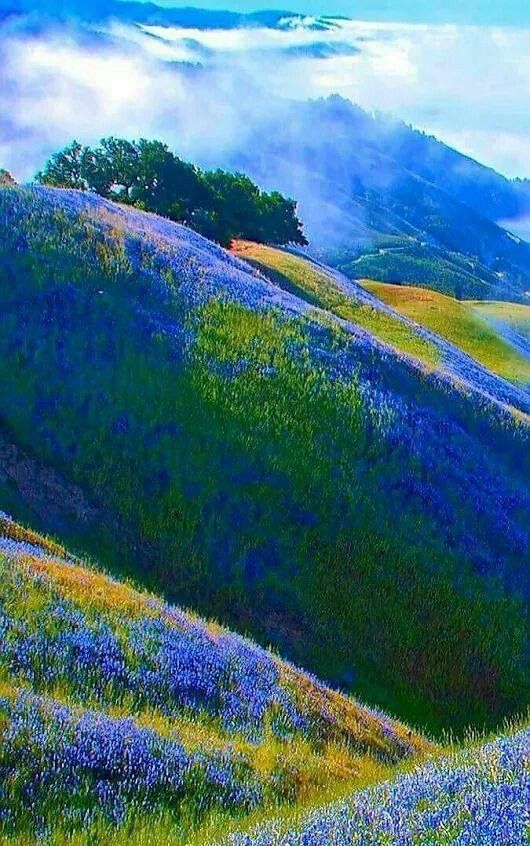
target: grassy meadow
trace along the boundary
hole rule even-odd
[[[530,359],[522,355],[511,345],[484,319],[483,314],[495,315],[516,327],[526,327],[526,332],[530,333],[530,307],[508,303],[491,304],[458,300],[443,294],[423,288],[380,283],[363,280],[364,287],[394,309],[419,324],[428,328],[461,349],[489,370],[510,381],[524,385],[530,384]]]
[[[236,241],[233,246],[234,252],[269,273],[276,273],[280,277],[279,282],[292,292],[313,305],[330,312],[338,317],[354,323],[400,351],[412,355],[428,366],[434,366],[440,361],[436,348],[421,338],[405,324],[365,303],[355,301],[340,289],[331,274],[299,256],[266,245],[243,241]]]
[[[525,706],[528,688],[525,643],[525,556],[528,549],[528,428],[525,416],[469,387],[461,387],[411,355],[377,344],[373,336],[403,324],[371,307],[360,312],[365,331],[355,335],[329,308],[319,310],[254,272],[236,258],[182,226],[78,192],[5,189],[0,192],[0,215],[9,222],[0,239],[0,268],[9,284],[3,286],[0,319],[1,431],[6,457],[0,492],[14,514],[64,539],[73,550],[87,552],[115,573],[127,574],[165,597],[239,629],[338,686],[429,731],[463,731],[470,723],[492,727]]]

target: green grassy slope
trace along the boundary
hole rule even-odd
[[[126,572],[170,598],[253,634],[259,641],[369,701],[418,725],[459,730],[471,722],[493,725],[523,707],[528,697],[525,608],[529,516],[528,424],[523,416],[453,381],[338,322],[333,313],[310,309],[305,299],[289,296],[231,256],[183,227],[82,194],[41,189],[0,192],[0,216],[10,224],[0,229],[0,499],[39,528],[58,533],[74,550],[87,550],[115,572]]]
[[[151,842],[155,832],[179,844],[205,828],[220,834],[231,821],[324,800],[329,795],[388,777],[399,762],[417,760],[437,749],[401,724],[321,685],[316,679],[222,627],[165,604],[161,599],[115,580],[71,555],[59,544],[17,524],[0,511],[0,772],[10,771],[0,794],[0,842],[42,843],[43,825],[53,843],[100,844],[128,838],[128,842]],[[164,766],[184,767],[185,785],[166,780]]]
[[[530,307],[514,305],[506,303],[491,306],[487,304],[477,304],[473,306],[467,302],[462,302],[442,294],[417,287],[385,284],[367,280],[363,280],[364,287],[390,306],[419,324],[425,326],[463,350],[490,370],[511,381],[525,385],[530,384],[530,362],[505,341],[480,314],[482,309],[492,314],[512,315],[515,323],[518,315],[523,315],[530,311]]]
[[[366,278],[384,283],[418,286],[440,292],[450,296],[482,299],[503,295],[517,298],[523,296],[517,288],[499,291],[499,277],[494,271],[477,262],[476,257],[435,248],[431,244],[406,238],[395,238],[393,242],[376,234],[354,248],[332,251],[321,249],[319,253],[323,259],[353,279]]]
[[[515,303],[503,302],[474,302],[473,304],[479,312],[505,323],[521,335],[528,341],[530,341],[530,306]]]
[[[355,302],[340,290],[337,285],[329,275],[301,257],[264,245],[243,241],[236,241],[233,246],[234,253],[268,272],[272,271],[280,275],[282,284],[287,283],[286,288],[314,305],[329,311],[339,317],[357,324],[370,332],[380,340],[390,344],[398,350],[414,356],[427,365],[432,366],[437,364],[438,356],[435,347],[419,337],[404,324],[383,313],[367,305]]]

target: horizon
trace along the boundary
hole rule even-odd
[[[253,0],[236,0],[230,3],[223,0],[200,0],[196,4],[185,0],[139,0],[143,3],[150,3],[168,8],[187,8],[191,7],[222,11],[228,10],[247,14],[260,11],[277,10],[309,15],[339,17],[344,16],[353,20],[419,23],[518,26],[530,26],[530,7],[525,0],[510,0],[502,4],[502,8],[488,0],[477,0],[463,4],[457,0],[446,0],[441,8],[436,8],[436,4],[429,0],[398,0],[391,4],[386,0],[330,0],[294,0],[288,3],[281,0],[271,0],[265,3],[260,3]]]

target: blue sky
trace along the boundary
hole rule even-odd
[[[237,11],[248,12],[266,8],[276,8],[311,14],[331,14],[371,20],[404,21],[420,23],[460,23],[464,24],[526,26],[530,26],[530,0],[271,0],[203,0],[175,2],[175,0],[156,0],[160,5],[175,6],[196,6],[215,9],[232,9]]]

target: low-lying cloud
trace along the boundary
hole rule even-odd
[[[51,151],[74,138],[90,143],[107,134],[163,138],[181,155],[205,162],[222,164],[234,147],[241,147],[247,134],[262,126],[267,133],[273,131],[275,115],[285,120],[284,102],[338,93],[367,109],[390,112],[511,176],[530,174],[530,30],[523,29],[371,23],[340,20],[324,30],[310,26],[221,30],[135,26],[118,23],[91,30],[60,27],[28,30],[20,27],[3,30],[0,51],[0,163],[24,180],[31,177]]]

